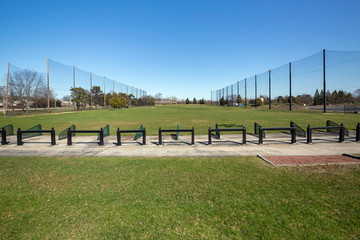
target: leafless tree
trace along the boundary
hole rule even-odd
[[[11,73],[10,78],[9,84],[10,88],[13,92],[17,99],[23,111],[25,107],[27,112],[30,104],[31,103],[36,106],[37,106],[40,100],[47,97],[47,90],[46,85],[44,79],[42,75],[35,71],[27,70],[14,71],[16,72]]]

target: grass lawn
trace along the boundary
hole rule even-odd
[[[144,238],[187,239],[332,239],[360,239],[360,166],[332,166],[293,168],[275,168],[254,157],[192,158],[68,158],[1,157],[0,165],[0,239],[140,239]]]
[[[171,105],[169,106],[144,107],[125,109],[111,110],[73,111],[62,113],[44,114],[28,115],[2,118],[0,122],[0,127],[12,123],[15,129],[19,128],[26,129],[40,123],[45,130],[54,127],[57,133],[65,129],[74,123],[78,129],[98,129],[108,124],[110,125],[110,132],[113,136],[119,126],[122,129],[138,129],[141,123],[146,127],[148,135],[157,135],[160,125],[163,129],[170,128],[175,128],[178,123],[181,129],[195,127],[195,134],[207,134],[208,126],[214,127],[215,123],[221,124],[225,127],[238,127],[244,125],[248,128],[248,132],[253,132],[253,126],[255,121],[265,127],[280,127],[289,126],[290,121],[294,121],[305,129],[308,124],[315,126],[325,126],[326,119],[339,123],[343,122],[348,129],[355,129],[356,124],[360,121],[360,114],[328,113],[325,114],[317,111],[311,111],[295,110],[292,112],[282,109],[245,109],[233,107],[223,107],[199,105]]]

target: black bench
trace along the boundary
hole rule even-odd
[[[22,140],[22,134],[25,133],[51,133],[51,145],[56,145],[55,135],[55,131],[53,127],[51,130],[22,130],[19,128],[18,127],[17,136],[17,145],[22,145],[24,144]]]
[[[345,138],[345,127],[342,122],[340,126],[334,126],[316,127],[312,127],[309,125],[308,124],[307,131],[307,144],[312,143],[312,130],[328,130],[339,129],[339,142],[344,142]]]
[[[159,145],[162,145],[163,144],[162,137],[162,133],[165,132],[190,132],[192,133],[191,140],[191,145],[194,145],[195,144],[194,137],[194,130],[193,126],[192,129],[161,129],[161,126],[159,129]]]
[[[236,132],[241,131],[242,133],[242,143],[245,144],[246,144],[246,129],[244,125],[242,128],[223,128],[211,129],[211,127],[209,127],[208,134],[208,145],[211,145],[212,143],[212,138],[211,140],[212,132]]]
[[[136,130],[120,130],[118,127],[117,134],[117,145],[120,146],[121,146],[121,133],[142,133],[143,135],[143,140],[142,145],[146,145],[146,132],[145,128]]]
[[[296,129],[293,125],[293,127],[281,127],[267,128],[263,128],[260,124],[259,129],[259,144],[263,144],[263,135],[265,132],[266,131],[290,131],[291,135],[291,144],[295,144],[296,142]]]
[[[72,145],[72,137],[73,133],[96,133],[100,135],[99,137],[100,139],[99,145],[103,146],[104,144],[104,139],[103,128],[102,128],[99,130],[72,130],[69,128],[67,132],[67,145],[70,146]]]

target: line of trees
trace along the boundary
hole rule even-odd
[[[193,98],[193,101],[191,101],[187,98],[185,101],[185,104],[205,104],[206,103],[204,98],[203,98],[198,101],[197,102],[196,98]]]
[[[89,91],[81,87],[70,88],[71,95],[63,97],[63,100],[73,103],[75,97],[75,105],[77,110],[84,109],[88,106],[93,106],[97,109],[99,107],[110,106],[114,108],[124,108],[134,106],[151,106],[155,104],[155,100],[150,96],[145,96],[141,98],[136,98],[133,94],[119,93],[107,93],[104,100],[104,93],[99,86],[93,86]],[[105,99],[105,104],[103,103]]]

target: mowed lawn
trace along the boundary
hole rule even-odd
[[[69,127],[70,125],[75,124],[77,129],[99,129],[107,124],[110,124],[110,133],[114,135],[118,127],[122,129],[138,129],[141,123],[146,127],[148,135],[157,135],[159,127],[165,128],[176,128],[178,123],[181,129],[195,127],[195,134],[207,134],[208,126],[215,127],[215,123],[221,124],[224,127],[237,127],[245,125],[249,132],[253,132],[254,121],[265,127],[283,127],[289,126],[290,121],[294,121],[305,129],[308,124],[315,126],[325,126],[326,119],[339,123],[343,122],[348,129],[355,129],[356,124],[360,121],[360,114],[328,113],[325,114],[317,111],[311,111],[295,110],[292,112],[282,109],[246,109],[234,107],[223,107],[203,105],[171,105],[169,106],[145,107],[111,110],[74,111],[59,113],[28,115],[13,117],[1,118],[0,123],[0,127],[7,124],[13,124],[15,129],[19,128],[26,129],[38,124],[42,125],[45,130],[54,127],[57,133]]]
[[[360,166],[333,166],[290,168],[275,168],[254,157],[189,158],[69,158],[1,157],[0,162],[0,239],[174,239],[360,239]]]

